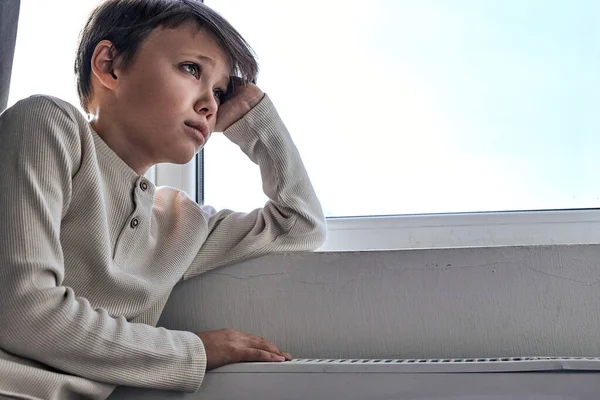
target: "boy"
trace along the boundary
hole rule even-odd
[[[271,252],[311,250],[321,246],[326,232],[324,216],[297,151],[269,98],[253,83],[258,67],[246,43],[223,18],[196,0],[106,0],[92,14],[81,35],[75,67],[81,104],[91,118],[85,119],[72,105],[48,96],[37,96],[21,101],[0,116],[0,334],[0,395],[28,399],[107,398],[116,384],[193,392],[201,385],[205,370],[240,361],[286,361],[292,357],[262,338],[230,330],[194,333],[154,327],[175,283],[214,268]],[[260,166],[264,191],[270,199],[263,208],[244,214],[198,205],[183,193],[172,188],[156,188],[142,176],[150,167],[159,162],[187,163],[206,142],[213,130],[221,131]]]

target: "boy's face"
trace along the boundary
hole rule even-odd
[[[173,29],[156,28],[138,48],[133,60],[125,70],[114,69],[118,82],[113,94],[110,117],[112,126],[118,130],[118,134],[127,136],[124,141],[137,153],[138,163],[151,165],[161,162],[187,163],[205,143],[215,126],[219,104],[219,93],[226,93],[230,72],[228,58],[210,35],[191,24],[185,24]]]

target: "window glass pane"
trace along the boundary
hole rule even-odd
[[[306,0],[299,2],[268,0],[206,0],[206,4],[225,15],[257,51],[261,67],[258,85],[271,96],[295,140],[328,216],[584,208],[599,206],[600,188],[597,176],[600,166],[600,33],[600,3],[594,0],[514,0],[492,1],[470,0]],[[234,146],[215,134],[205,150],[205,202],[215,206],[249,209],[264,203],[259,173]]]
[[[9,106],[21,99],[34,94],[49,94],[63,99],[79,107],[75,83],[73,68],[78,36],[86,21],[87,16],[99,2],[99,0],[21,0],[21,5],[12,75],[9,102]]]

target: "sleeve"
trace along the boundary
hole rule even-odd
[[[218,267],[261,255],[274,252],[314,250],[323,244],[326,236],[326,222],[321,206],[296,147],[269,97],[265,94],[262,100],[241,119],[224,131],[225,136],[239,147],[260,169],[264,192],[269,199],[264,206],[249,213],[234,212],[230,210],[222,210],[218,212],[209,206],[202,206],[208,234],[196,257],[184,277],[188,278]]]
[[[104,309],[94,309],[85,298],[78,297],[71,287],[62,286],[65,271],[60,237],[61,221],[69,205],[72,179],[77,173],[81,155],[81,141],[77,123],[69,112],[49,98],[35,97],[20,102],[0,116],[0,247],[0,348],[15,355],[37,361],[59,370],[93,380],[114,384],[174,390],[194,391],[201,385],[206,366],[205,352],[201,340],[191,332],[174,331],[129,322],[123,317],[112,318]]]

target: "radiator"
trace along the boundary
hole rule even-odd
[[[162,399],[233,400],[258,399],[262,400],[301,399],[386,400],[397,399],[420,400],[568,400],[600,400],[600,358],[564,357],[518,357],[513,358],[433,359],[382,359],[370,360],[300,359],[282,363],[246,363],[229,365],[207,373],[203,384],[198,392],[189,394],[128,388],[118,388],[109,399]]]

